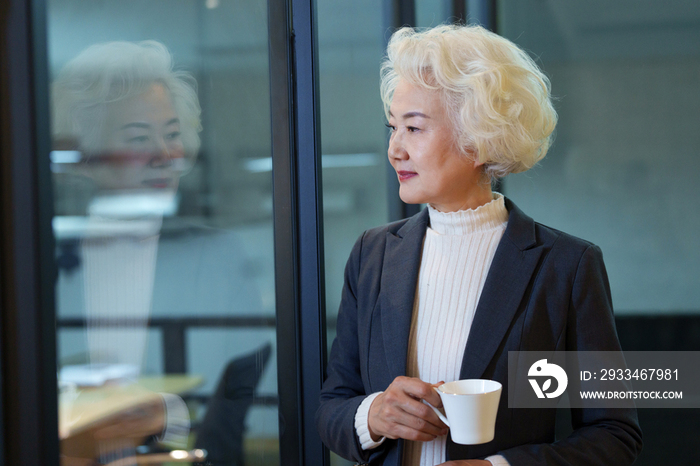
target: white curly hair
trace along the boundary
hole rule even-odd
[[[391,37],[381,69],[381,94],[387,118],[394,91],[401,80],[439,92],[452,121],[456,144],[465,156],[473,157],[485,165],[485,174],[492,179],[528,170],[546,155],[552,141],[557,115],[551,101],[549,80],[528,55],[510,41],[479,26],[442,25],[437,27],[419,31],[406,27],[399,29]]]

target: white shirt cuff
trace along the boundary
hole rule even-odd
[[[376,392],[366,397],[359,406],[356,412],[354,426],[362,448],[363,450],[367,450],[375,448],[382,444],[385,440],[384,436],[377,442],[372,440],[368,424],[368,416],[370,407],[375,398],[383,392]]]
[[[494,466],[510,466],[510,464],[506,459],[506,458],[501,455],[491,455],[493,456],[486,457],[485,460],[489,461]]]
[[[177,395],[166,393],[160,393],[165,407],[165,427],[164,431],[158,440],[159,442],[176,449],[182,449],[187,446],[190,430],[190,422],[189,411],[184,401]]]

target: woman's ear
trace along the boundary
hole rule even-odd
[[[479,155],[476,149],[467,149],[467,153],[469,157],[473,160],[474,168],[478,168],[484,165],[486,161],[480,161],[479,159]]]

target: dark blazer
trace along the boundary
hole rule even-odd
[[[487,378],[502,382],[503,389],[497,417],[495,439],[487,444],[468,446],[447,442],[447,459],[481,458],[500,453],[513,465],[604,465],[619,466],[632,464],[641,449],[642,438],[635,409],[572,409],[573,435],[555,442],[555,409],[509,409],[507,401],[508,383],[507,351],[620,351],[613,316],[609,285],[600,250],[597,246],[537,223],[506,199],[509,218],[506,230],[498,246],[478,304],[464,354],[460,378]],[[337,336],[333,344],[316,420],[322,438],[331,450],[348,459],[390,466],[400,466],[403,440],[388,440],[375,450],[362,451],[355,432],[354,419],[357,408],[366,395],[383,390],[398,376],[405,375],[409,334],[423,241],[430,220],[426,209],[411,218],[366,231],[357,241],[348,260],[337,325]]]

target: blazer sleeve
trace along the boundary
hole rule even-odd
[[[327,378],[323,385],[320,397],[320,405],[316,413],[316,424],[322,440],[331,450],[345,458],[362,463],[366,463],[375,458],[384,454],[386,448],[384,444],[372,450],[362,450],[354,425],[355,414],[359,406],[367,395],[362,376],[360,348],[358,332],[358,282],[362,259],[362,246],[366,232],[357,241],[353,248],[346,266],[344,282],[337,322],[337,335],[333,343],[327,367]]]
[[[571,409],[573,432],[569,437],[551,444],[521,445],[500,452],[512,466],[549,465],[574,466],[586,464],[618,466],[631,465],[642,449],[642,434],[635,409]],[[574,280],[567,317],[565,349],[569,351],[621,351],[615,327],[610,289],[601,251],[596,245],[589,245],[580,258]]]

